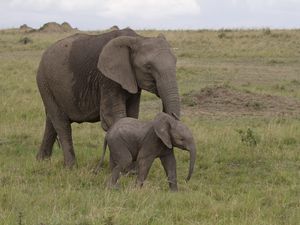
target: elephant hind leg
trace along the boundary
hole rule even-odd
[[[75,154],[73,146],[72,135],[71,125],[69,121],[65,118],[60,118],[56,117],[55,119],[54,117],[54,124],[53,122],[54,127],[57,132],[60,142],[63,151],[64,157],[64,162],[65,166],[69,168],[73,167],[76,163]]]
[[[112,173],[111,178],[109,183],[109,187],[112,188],[118,188],[118,182],[117,184],[119,177],[120,179],[121,173],[122,172],[128,172],[129,168],[132,163],[131,155],[129,153],[128,157],[122,158],[122,163],[118,164],[115,164],[114,168],[112,169]]]
[[[75,163],[75,155],[73,147],[72,138],[71,123],[68,117],[64,114],[56,103],[55,99],[46,85],[42,86],[42,84],[38,76],[38,82],[41,95],[42,99],[44,103],[47,114],[46,128],[44,137],[45,143],[43,139],[42,146],[37,157],[39,159],[47,153],[51,155],[52,149],[53,144],[55,140],[56,134],[58,135],[60,142],[64,155],[64,164],[68,167],[72,167]],[[51,133],[51,135],[47,134]]]
[[[57,134],[49,117],[47,115],[46,120],[45,128],[43,138],[42,143],[36,156],[37,160],[43,160],[51,157],[53,148],[53,145],[57,136]]]
[[[112,171],[111,179],[110,179],[109,183],[109,187],[112,188],[116,188],[118,187],[117,182],[121,175],[121,172],[128,172],[132,163],[132,157],[130,152],[127,147],[125,147],[123,142],[119,140],[115,140],[114,142],[110,143],[108,141],[110,148],[110,163]]]
[[[65,118],[56,115],[51,117],[52,116],[47,115],[46,124],[43,140],[37,156],[36,155],[37,160],[42,160],[48,158],[50,158],[52,153],[53,147],[53,145],[57,136],[59,137],[60,144],[62,148],[64,155],[64,162],[65,166],[70,167],[72,167],[75,163],[75,155],[73,147],[72,138],[71,125],[69,121]]]
[[[118,184],[117,184],[119,177],[120,179],[121,171],[121,167],[118,165],[116,165],[112,170],[112,172],[111,177],[109,182],[108,187],[112,189],[116,189],[118,188]]]

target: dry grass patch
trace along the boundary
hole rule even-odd
[[[253,93],[249,91],[242,91],[232,88],[225,86],[215,86],[203,88],[199,91],[194,91],[184,94],[182,100],[183,104],[190,107],[194,107],[190,110],[212,114],[228,114],[236,116],[237,115],[293,115],[300,116],[300,101],[296,99],[292,98],[262,94]]]

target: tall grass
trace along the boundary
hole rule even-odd
[[[183,182],[188,170],[188,154],[176,149],[179,189],[179,193],[169,193],[166,178],[158,159],[154,164],[144,188],[139,190],[134,187],[135,177],[122,177],[120,191],[106,190],[106,181],[109,177],[108,158],[103,169],[97,176],[91,173],[99,158],[104,134],[99,124],[73,124],[73,139],[79,167],[68,171],[63,166],[62,151],[56,144],[51,161],[35,162],[35,156],[42,137],[44,126],[44,109],[35,82],[35,75],[42,51],[52,43],[69,34],[21,34],[17,32],[2,31],[0,38],[0,220],[0,224],[52,224],[82,224],[227,224],[298,224],[300,220],[300,115],[291,117],[284,115],[279,117],[257,116],[215,116],[198,114],[193,107],[184,107],[182,119],[193,131],[197,144],[198,156],[194,175],[189,183]],[[178,59],[177,77],[181,94],[216,84],[229,84],[238,89],[249,90],[256,93],[263,93],[300,99],[299,77],[300,65],[299,60],[300,32],[296,30],[229,30],[211,31],[207,30],[191,31],[145,31],[138,32],[147,36],[155,36],[162,32],[170,42]],[[141,107],[141,119],[152,119],[161,108],[160,100],[148,93],[143,93]],[[34,42],[24,45],[18,42],[26,35]]]

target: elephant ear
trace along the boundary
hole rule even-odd
[[[130,58],[130,48],[132,48],[137,41],[137,37],[124,36],[120,36],[108,42],[100,54],[97,67],[103,74],[103,75],[119,84],[126,90],[131,93],[137,93],[138,89],[137,83],[131,63]]]
[[[170,123],[170,116],[165,113],[160,113],[155,117],[154,122],[154,130],[156,134],[165,145],[170,149],[173,147],[172,145],[170,133],[171,124]]]

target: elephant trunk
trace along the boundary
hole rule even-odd
[[[194,142],[192,146],[193,147],[191,147],[188,149],[190,153],[190,162],[188,175],[186,179],[186,181],[189,181],[192,175],[194,168],[196,156],[196,148]]]
[[[175,78],[174,77],[176,76],[171,76],[164,76],[159,80],[161,81],[157,81],[157,87],[158,93],[162,100],[163,107],[163,111],[171,116],[174,112],[179,119],[180,115],[180,101],[179,96],[177,83]],[[168,80],[168,77],[172,78]]]

